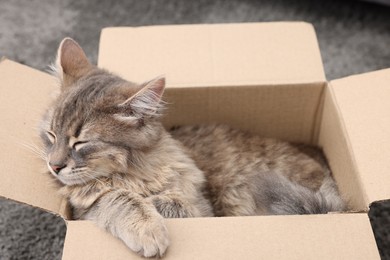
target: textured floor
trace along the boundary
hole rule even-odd
[[[213,1],[209,0],[191,1],[170,0],[138,1],[109,1],[33,0],[29,1],[17,0],[8,1],[0,0],[0,55],[42,70],[53,60],[59,40],[68,35],[79,41],[92,61],[96,63],[100,29],[109,26],[131,26],[157,24],[202,23],[216,23],[300,20],[313,23],[317,32],[327,77],[333,79],[353,74],[390,67],[390,8],[382,5],[369,4],[356,1],[312,0],[283,1],[279,0],[247,0]],[[60,259],[65,231],[65,224],[61,219],[27,206],[0,199],[0,259]],[[383,259],[390,259],[390,203],[376,203],[371,210],[370,215],[380,251]]]

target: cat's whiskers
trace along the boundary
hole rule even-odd
[[[71,173],[73,174],[71,175],[76,175],[76,178],[84,184],[87,184],[88,180],[89,179],[86,179],[83,175],[84,172],[85,174],[85,167],[81,168],[72,169]]]
[[[95,174],[100,176],[102,175],[101,172],[95,171],[93,171],[85,167],[85,170],[84,167],[82,172],[81,170],[82,176],[79,176],[83,178],[84,176],[82,175],[84,175],[90,179],[91,179],[98,182],[103,185],[104,185],[104,182],[94,175]]]
[[[28,148],[26,149],[31,152],[39,158],[45,161],[47,160],[47,157],[43,149],[43,148],[37,146],[36,144],[30,143],[20,142],[19,140],[18,144],[24,148]]]
[[[78,178],[84,183],[82,184],[88,184],[86,183],[90,182],[90,178],[87,174],[87,172],[88,171],[84,170],[79,172],[81,172],[81,174],[78,174]]]

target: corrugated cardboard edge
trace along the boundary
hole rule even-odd
[[[323,112],[325,100],[325,96],[327,85],[329,83],[325,82],[323,84],[322,91],[319,98],[318,103],[317,109],[315,113],[315,117],[313,121],[312,134],[311,139],[313,144],[317,144],[318,145],[320,135],[322,119],[323,117]]]

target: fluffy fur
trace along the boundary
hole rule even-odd
[[[223,125],[202,125],[200,126],[188,126],[171,129],[172,136],[183,143],[191,157],[205,174],[207,181],[208,198],[212,203],[216,216],[234,216],[280,214],[319,214],[331,211],[344,211],[344,204],[340,197],[335,183],[331,175],[324,156],[320,149],[302,144],[293,144],[274,139],[264,138]]]
[[[220,125],[175,128],[171,131],[174,138],[162,126],[159,118],[163,108],[162,97],[166,81],[161,77],[142,84],[129,82],[90,64],[80,46],[69,38],[63,40],[59,48],[55,70],[61,85],[61,93],[49,108],[42,121],[40,134],[45,146],[46,159],[48,168],[60,185],[60,191],[72,206],[74,219],[89,219],[121,239],[132,250],[146,257],[163,255],[170,243],[163,218],[276,214],[304,214],[343,210],[344,206],[323,156],[317,149],[254,136]]]

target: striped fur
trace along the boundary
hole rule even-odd
[[[49,108],[41,123],[41,136],[46,148],[47,162],[51,174],[59,181],[61,194],[68,199],[73,209],[73,218],[92,220],[122,240],[131,249],[146,257],[163,255],[169,243],[167,230],[162,217],[193,217],[212,216],[213,212],[210,204],[203,195],[205,184],[204,174],[196,167],[194,162],[179,148],[181,144],[171,138],[162,126],[159,120],[163,106],[161,99],[165,84],[164,78],[159,77],[143,84],[137,84],[126,81],[104,70],[94,67],[85,60],[85,55],[81,55],[81,48],[72,39],[66,39],[60,44],[56,71],[60,75],[61,93]]]

